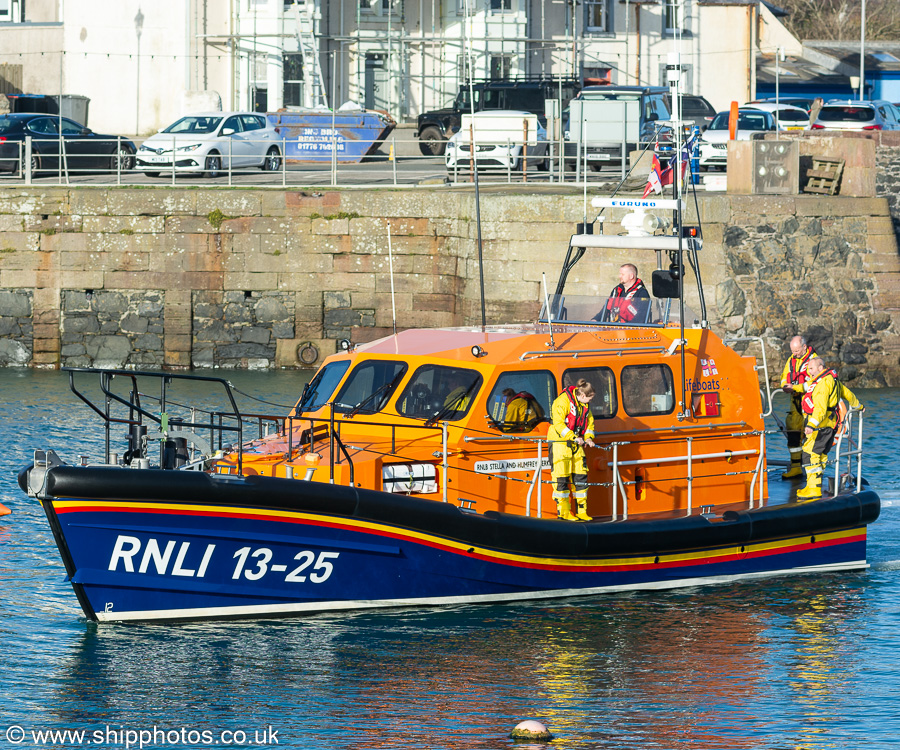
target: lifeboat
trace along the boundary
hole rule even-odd
[[[702,241],[686,229],[671,230],[653,211],[681,211],[681,201],[605,199],[601,207],[638,209],[621,222],[628,235],[595,234],[583,225],[573,237],[554,293],[545,287],[537,320],[525,324],[406,331],[360,346],[349,344],[326,359],[288,415],[241,414],[227,381],[213,377],[114,370],[68,369],[72,391],[100,415],[107,452],[97,464],[69,465],[54,450],[40,450],[19,476],[21,488],[41,501],[71,582],[87,617],[101,622],[292,616],[328,610],[509,602],[736,582],[757,577],[866,568],[866,526],[878,518],[881,502],[862,477],[862,413],[850,411],[831,462],[836,469],[820,500],[798,501],[798,484],[768,478],[784,467],[769,458],[767,416],[773,409],[766,362],[752,354],[759,340],[724,340],[708,327],[700,278],[687,305],[686,270],[698,271]],[[584,379],[593,385],[594,447],[586,448],[588,521],[560,520],[554,500],[548,434],[552,403],[564,389]],[[629,321],[610,314],[611,303],[583,292],[591,254],[625,250],[655,267],[649,294]],[[201,384],[219,391],[217,407],[186,405],[176,388]],[[94,404],[80,382],[98,379],[104,402]]]

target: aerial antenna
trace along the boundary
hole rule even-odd
[[[483,252],[478,168],[477,164],[474,119],[475,112],[474,105],[473,71],[472,60],[472,48],[469,37],[472,23],[471,10],[472,0],[465,0],[465,21],[463,40],[466,51],[467,69],[467,76],[469,87],[470,114],[472,118],[470,134],[470,156],[472,164],[475,194],[477,241],[477,247],[479,271],[482,330],[486,328],[486,315]]]
[[[546,274],[542,271],[542,284],[545,301],[545,307],[547,315],[548,326],[550,337],[550,348],[555,349],[552,327],[552,311],[550,306],[548,292],[547,293]]]

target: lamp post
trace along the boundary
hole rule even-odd
[[[859,99],[861,102],[864,98],[865,80],[865,65],[864,61],[865,53],[866,10],[866,0],[862,0],[861,7],[861,26],[860,49],[860,63],[859,86]]]
[[[136,116],[135,135],[139,134],[140,89],[140,42],[144,17],[139,7],[138,11],[134,19],[137,41],[136,70],[136,87],[135,91],[136,97]]]

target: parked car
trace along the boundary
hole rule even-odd
[[[900,113],[890,102],[883,100],[860,101],[844,100],[832,100],[825,104],[821,109],[816,120],[812,125],[812,129],[857,130],[900,130]]]
[[[744,105],[746,109],[757,109],[770,112],[775,117],[779,130],[783,131],[798,130],[806,130],[810,128],[809,115],[808,111],[799,107],[784,104],[780,102],[777,105],[773,102],[758,102]]]
[[[535,126],[535,130],[529,134],[529,143],[524,147],[528,167],[533,165],[542,170],[549,169],[547,130],[533,114],[526,111],[498,111],[488,110],[473,114],[476,156],[475,160],[480,169],[494,167],[502,169],[519,170],[522,166],[523,121],[528,117]],[[469,135],[465,126],[452,135],[447,143],[445,161],[448,171],[470,167],[472,150]]]
[[[706,131],[701,135],[699,143],[699,166],[701,171],[720,168],[724,169],[727,165],[727,144],[729,140],[729,110],[718,113]],[[738,126],[736,134],[736,140],[749,140],[758,133],[776,130],[775,119],[771,112],[749,108],[738,108]]]
[[[132,141],[119,136],[98,134],[71,119],[43,113],[17,113],[0,115],[0,171],[13,173],[22,170],[25,138],[31,136],[31,168],[33,173],[59,169],[61,155],[65,168],[71,171],[104,170],[114,171],[131,169],[134,164],[135,145]]]
[[[809,112],[815,99],[811,97],[805,97],[779,96],[777,100],[778,104],[798,107]],[[763,103],[776,103],[775,97],[770,97],[766,98],[760,98],[748,103],[743,106],[751,106]]]
[[[580,80],[568,78],[538,77],[522,79],[492,79],[472,82],[473,103],[470,103],[470,88],[468,84],[462,85],[454,101],[446,108],[424,112],[418,116],[416,133],[422,154],[429,156],[443,155],[449,139],[460,125],[462,114],[490,110],[526,111],[544,118],[545,99],[560,100],[560,112],[581,89]]]
[[[635,112],[637,120],[633,125],[634,139],[625,142],[625,160],[629,152],[648,143],[654,144],[656,152],[662,155],[669,155],[674,149],[674,131],[669,122],[671,115],[667,104],[669,89],[664,87],[651,87],[605,85],[585,87],[574,100],[602,102],[636,102]],[[599,170],[603,165],[621,164],[622,137],[611,138],[595,130],[584,143],[581,152],[570,125],[568,113],[564,113],[563,127],[566,140],[564,152],[567,165],[573,168],[577,159],[585,159],[592,169]],[[613,122],[610,129],[615,130]]]
[[[702,129],[709,126],[716,114],[716,110],[703,96],[695,95],[683,95],[681,98],[681,111],[680,116],[683,123],[688,126],[688,131],[695,126]],[[668,94],[665,98],[667,108],[672,112],[671,98]]]
[[[199,173],[215,178],[225,170],[248,167],[258,167],[265,171],[277,171],[280,167],[282,139],[263,114],[247,112],[213,112],[185,116],[143,142],[136,153],[137,168],[149,176],[156,177],[163,171],[171,172],[174,166],[176,173]]]

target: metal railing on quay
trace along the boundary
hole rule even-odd
[[[389,185],[395,187],[434,187],[436,180],[461,187],[474,181],[476,165],[479,179],[493,184],[520,184],[530,182],[579,186],[619,179],[619,170],[584,158],[580,145],[564,141],[536,141],[529,145],[509,139],[499,143],[478,143],[474,161],[469,150],[465,158],[397,153],[389,141],[370,141],[363,157],[348,159],[340,154],[342,144],[335,140],[318,157],[302,150],[295,139],[229,139],[217,150],[205,150],[194,157],[174,136],[171,144],[151,149],[122,136],[111,138],[85,137],[42,140],[28,135],[23,141],[6,141],[6,151],[0,149],[0,181],[6,185],[58,184],[68,186],[174,186],[191,177],[208,185],[271,188],[324,186],[354,188]],[[567,153],[566,145],[576,146],[582,160]],[[617,155],[624,175],[626,160]],[[253,154],[244,153],[252,146],[257,146]],[[462,147],[450,149],[461,155]]]

